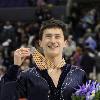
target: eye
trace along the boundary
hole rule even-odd
[[[54,37],[57,39],[62,38],[60,37],[62,36],[58,35]]]
[[[48,38],[51,38],[51,35],[47,35],[44,37]]]

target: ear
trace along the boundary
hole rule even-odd
[[[64,42],[64,47],[67,47],[68,45],[68,41],[66,39]]]
[[[43,41],[39,40],[39,46],[42,47],[42,42]]]

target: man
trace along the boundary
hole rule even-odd
[[[73,65],[67,64],[65,62],[63,58],[62,52],[64,47],[67,46],[66,33],[67,32],[65,23],[59,20],[56,20],[52,19],[43,23],[40,30],[39,44],[40,46],[43,50],[43,55],[35,49],[33,53],[29,48],[20,48],[15,51],[14,56],[14,64],[20,66],[22,65],[23,61],[24,61],[30,57],[30,55],[32,56],[35,63],[32,68],[28,69],[27,71],[23,71],[19,76],[17,82],[17,86],[18,90],[19,100],[25,98],[24,100],[28,99],[29,100],[71,100],[71,96],[74,91],[75,93],[75,88],[79,88],[77,87],[86,81],[86,75],[84,71]]]

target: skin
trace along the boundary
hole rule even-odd
[[[14,53],[14,64],[17,65],[21,66],[21,65],[25,63],[26,66],[26,64],[25,59],[30,56],[31,52],[30,53],[30,48],[21,48],[17,49]]]

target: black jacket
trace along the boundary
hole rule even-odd
[[[75,93],[75,88],[78,88],[79,85],[81,85],[86,82],[86,76],[85,72],[77,67],[77,66],[67,64],[64,66],[64,70],[63,70],[61,75],[59,79],[60,80],[58,84],[59,86],[58,85],[57,89],[52,87],[55,87],[52,85],[52,81],[50,81],[50,76],[49,78],[47,74],[44,74],[45,72],[38,71],[40,70],[35,66],[32,68],[28,70],[21,73],[18,78],[17,83],[18,94],[19,98],[23,98],[24,97],[28,99],[29,100],[71,100],[71,96],[74,91]]]
[[[17,84],[16,81],[11,81],[13,82],[9,82],[5,83],[1,89],[1,95],[0,93],[1,97],[0,95],[0,100],[18,100],[17,90],[17,86],[16,88]]]

